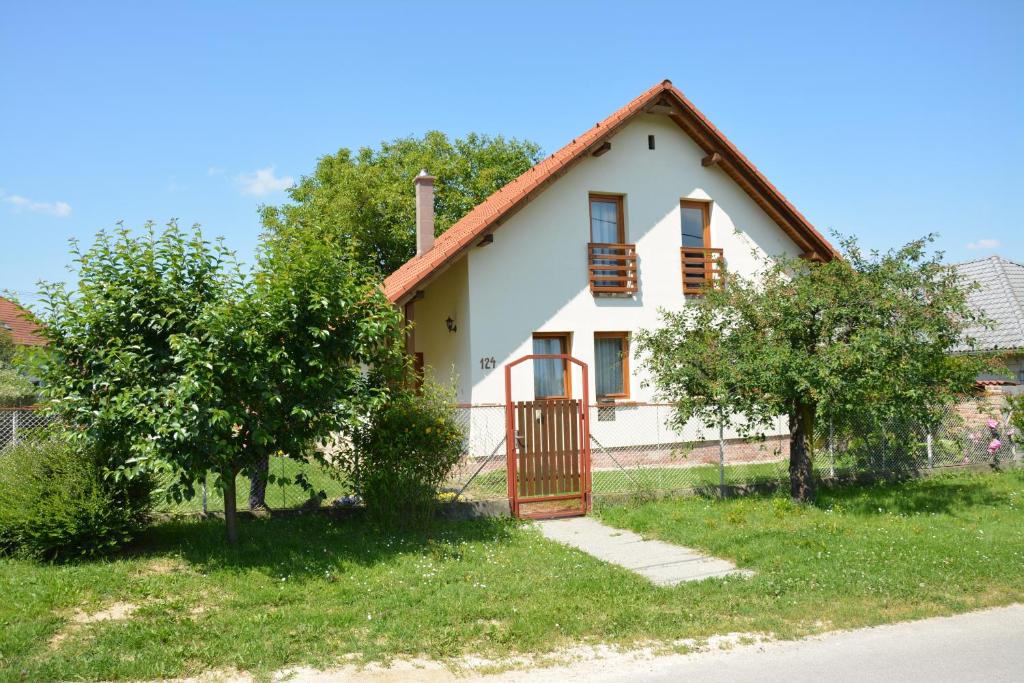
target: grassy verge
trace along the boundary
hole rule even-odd
[[[760,497],[723,501],[693,498],[598,510],[604,520],[652,536],[705,549],[758,572],[755,577],[658,588],[630,573],[542,539],[531,526],[501,519],[441,524],[432,536],[381,536],[358,519],[334,520],[318,515],[245,521],[239,548],[224,549],[220,522],[195,520],[160,524],[128,554],[110,561],[56,567],[0,558],[0,680],[148,679],[191,675],[222,666],[265,673],[288,665],[331,666],[351,652],[366,661],[408,655],[450,658],[469,653],[498,657],[517,652],[544,652],[582,642],[630,643],[706,636],[726,632],[768,632],[784,637],[1024,601],[1024,472],[998,475],[954,475],[893,485],[825,492],[816,506],[795,507],[782,498]]]

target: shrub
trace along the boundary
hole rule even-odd
[[[450,397],[435,387],[425,385],[420,395],[402,391],[372,412],[368,420],[354,431],[352,440],[353,452],[342,463],[357,484],[371,517],[386,527],[424,527],[429,523],[436,508],[439,489],[462,455],[463,435],[453,417]]]
[[[152,487],[148,477],[117,481],[104,477],[98,458],[58,434],[12,445],[0,452],[0,551],[49,560],[64,560],[102,556],[129,541],[145,522],[149,509]]]

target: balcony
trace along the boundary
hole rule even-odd
[[[588,265],[590,289],[594,295],[623,296],[630,296],[638,292],[638,278],[637,274],[638,262],[634,244],[596,243],[588,243]]]
[[[723,286],[724,280],[724,267],[723,252],[722,248],[698,247],[684,247],[680,248],[683,292],[686,295],[699,295],[709,288],[719,288]]]

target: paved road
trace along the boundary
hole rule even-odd
[[[962,615],[831,634],[807,640],[738,647],[728,651],[662,657],[643,660],[620,659],[585,661],[567,667],[511,673],[477,679],[491,683],[536,683],[542,681],[657,683],[737,681],[836,682],[958,681],[994,683],[1024,681],[1024,604]]]

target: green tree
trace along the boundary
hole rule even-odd
[[[313,226],[330,228],[342,243],[349,245],[356,262],[373,265],[383,277],[390,274],[415,254],[415,202],[412,180],[424,168],[437,178],[435,189],[435,228],[438,236],[490,195],[534,165],[541,158],[540,147],[532,142],[469,133],[466,137],[450,140],[444,133],[433,131],[420,138],[408,137],[382,143],[378,149],[362,148],[355,152],[344,148],[320,159],[313,174],[303,178],[289,193],[293,203],[263,209],[262,218],[265,229],[274,233],[286,226],[291,228]]]
[[[197,229],[189,236],[173,222],[160,234],[150,222],[139,237],[120,225],[114,232],[101,231],[87,250],[72,241],[72,254],[78,281],[72,290],[63,283],[41,283],[42,313],[51,350],[50,362],[44,367],[44,387],[52,408],[70,428],[71,434],[95,447],[110,468],[129,478],[151,471],[168,453],[188,446],[166,430],[180,411],[177,384],[183,370],[175,340],[203,335],[200,323],[210,305],[233,295],[237,287],[231,255],[222,245],[209,245]]]
[[[48,331],[54,354],[46,379],[53,406],[77,436],[96,446],[115,477],[131,478],[158,471],[174,475],[168,493],[177,500],[194,495],[195,486],[212,474],[223,493],[228,540],[236,542],[235,481],[240,472],[248,472],[268,454],[280,452],[299,459],[320,459],[315,443],[371,408],[402,369],[400,317],[380,291],[376,280],[354,267],[345,246],[323,234],[285,232],[266,240],[253,273],[242,273],[225,247],[206,243],[197,227],[189,235],[172,223],[160,234],[150,224],[140,238],[121,228],[113,235],[102,232],[89,250],[74,249],[79,281],[74,294],[61,284],[42,284]]]
[[[637,348],[660,393],[675,406],[673,419],[679,426],[694,417],[711,426],[724,417],[743,430],[758,431],[779,415],[788,416],[790,432],[790,486],[793,499],[804,502],[813,496],[812,458],[815,420],[820,416],[870,411],[874,416],[902,416],[926,421],[954,394],[968,390],[985,360],[975,355],[954,355],[950,352],[965,340],[965,328],[980,321],[979,315],[968,307],[965,292],[954,271],[941,263],[941,255],[928,252],[929,237],[888,252],[865,254],[852,239],[842,241],[845,258],[821,264],[786,258],[765,260],[762,271],[750,279],[729,272],[725,288],[710,291],[678,312],[662,312],[663,328],[637,334]]]
[[[184,371],[176,387],[180,408],[177,413],[187,415],[183,438],[199,433],[203,437],[190,454],[180,456],[174,467],[186,488],[199,471],[214,471],[224,493],[228,539],[236,541],[234,478],[243,470],[251,479],[261,475],[267,458],[275,453],[306,461],[323,461],[323,454],[316,446],[335,432],[349,430],[377,406],[387,401],[392,388],[400,385],[405,367],[401,316],[380,291],[379,281],[355,265],[336,235],[304,230],[286,230],[266,240],[254,273],[244,288],[244,294],[209,308],[200,322],[204,334],[183,339],[178,347]]]

